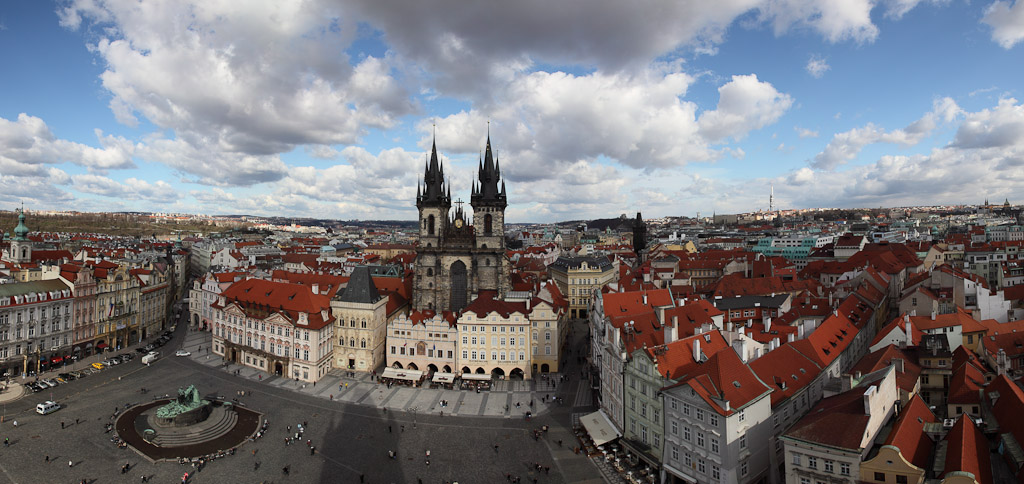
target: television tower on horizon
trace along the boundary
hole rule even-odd
[[[773,203],[774,191],[774,187],[775,186],[771,185],[769,203],[769,212],[772,213],[774,208]]]

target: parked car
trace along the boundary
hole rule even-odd
[[[34,382],[31,382],[26,385],[34,394],[41,391],[45,389],[45,386],[38,384]]]
[[[187,357],[191,355],[191,353],[190,352],[185,350],[180,349],[175,352],[175,356],[178,357]]]
[[[95,370],[101,370],[105,368],[105,363],[96,362],[91,365]]]
[[[56,387],[59,384],[57,380],[50,378],[52,379],[49,379],[43,380],[52,387]]]

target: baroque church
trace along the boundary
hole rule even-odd
[[[471,213],[467,213],[461,200],[457,201],[453,210],[450,183],[445,180],[443,168],[438,159],[435,141],[432,146],[430,156],[426,164],[422,186],[418,183],[416,204],[419,212],[419,244],[416,255],[413,300],[413,309],[418,311],[457,312],[463,309],[482,291],[492,291],[496,298],[503,298],[509,291],[509,262],[507,258],[504,234],[504,213],[507,203],[505,187],[500,175],[500,163],[493,155],[488,134],[484,156],[479,162],[477,179],[473,184],[470,202]]]

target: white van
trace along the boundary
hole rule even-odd
[[[142,357],[141,362],[147,365],[159,358],[159,353],[155,351],[152,351]]]
[[[55,412],[61,408],[60,404],[52,401],[46,401],[46,402],[38,404],[36,408],[36,412],[41,415],[44,415]]]

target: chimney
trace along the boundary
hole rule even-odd
[[[770,316],[764,318],[764,330],[765,334],[770,332],[772,318]]]
[[[871,405],[872,397],[876,392],[876,387],[872,386],[868,390],[864,392],[863,396],[864,408],[864,415],[871,415]]]
[[[829,305],[830,307],[833,306],[833,294],[831,291],[829,294]]]
[[[648,303],[648,298],[646,292],[644,292],[642,300],[644,305],[647,305]]]
[[[914,346],[912,329],[912,324],[908,317],[905,323],[906,337],[906,344],[909,346]]]
[[[700,354],[700,338],[693,338],[693,357],[695,361],[699,363],[701,361]]]
[[[936,310],[933,309],[931,313],[931,320],[936,320],[937,314]]]
[[[792,333],[791,332],[788,336],[788,342],[790,343],[795,342],[796,336]]]
[[[797,337],[800,339],[804,339],[804,335],[805,331],[804,330],[804,326],[801,324],[797,326],[798,331],[797,332]]]
[[[896,367],[896,371],[900,373],[904,373],[904,360],[901,358],[896,358],[892,360],[893,365]]]
[[[678,330],[676,324],[677,319],[674,315],[671,323],[666,322],[663,327],[664,333],[664,343],[667,344],[671,343],[677,340]]]
[[[842,374],[841,377],[841,385],[842,383],[841,392],[845,392],[849,390],[853,387],[853,375],[849,374]]]
[[[528,312],[531,311],[531,302],[532,302],[531,298],[528,297],[526,300],[526,309]]]
[[[319,289],[319,284],[317,283],[313,283],[311,287],[312,292],[315,294],[320,294]]]

